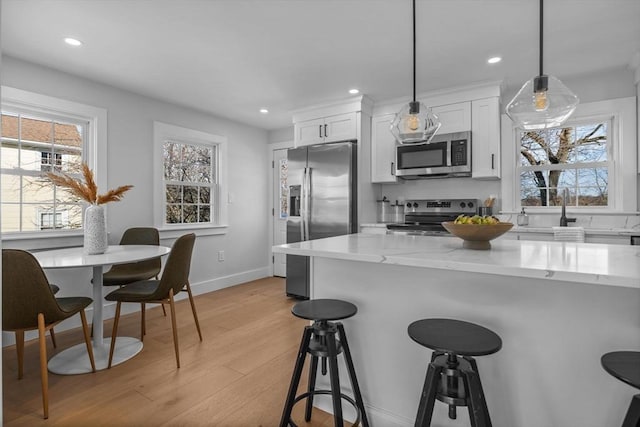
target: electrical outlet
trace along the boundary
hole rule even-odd
[[[224,251],[218,251],[218,261],[221,262],[225,260],[225,255]]]

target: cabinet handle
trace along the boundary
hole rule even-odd
[[[319,137],[322,138],[322,125],[319,125]]]
[[[391,175],[394,176],[395,176],[395,173],[394,162],[391,162]]]
[[[494,167],[494,159],[495,155],[493,153],[491,156],[491,168],[493,171]]]
[[[327,135],[327,124],[324,124],[324,136],[326,139]]]

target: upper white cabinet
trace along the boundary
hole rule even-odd
[[[443,134],[468,131],[472,129],[472,121],[471,102],[461,102],[452,104],[432,107],[431,109],[438,117],[441,123],[441,126],[437,134]]]
[[[372,118],[372,132],[371,139],[372,143],[371,154],[371,179],[373,183],[393,183],[397,181],[395,174],[395,139],[389,128],[396,115],[390,113]]]
[[[295,139],[294,141],[296,146],[301,146],[332,142],[346,140],[353,140],[357,139],[357,118],[355,112],[341,114],[298,122],[294,123]]]
[[[472,124],[471,128],[472,132],[472,177],[478,179],[497,179],[501,178],[500,165],[500,122],[499,97],[491,97],[472,101],[471,106]]]

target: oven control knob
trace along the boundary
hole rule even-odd
[[[410,202],[406,204],[407,209],[408,208],[411,208],[412,204]]]
[[[414,208],[418,208],[419,206],[417,202],[414,202],[413,205]]]
[[[460,202],[460,208],[464,209],[466,207],[466,203],[464,202]]]
[[[468,206],[469,208],[473,208],[474,206],[473,202],[468,202]]]

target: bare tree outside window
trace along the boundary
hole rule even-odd
[[[165,202],[165,224],[208,223],[213,222],[212,214],[213,210],[212,201],[212,193],[215,189],[215,179],[216,175],[215,166],[215,147],[203,146],[173,141],[168,141],[163,144]]]
[[[605,121],[592,123],[535,131],[521,131],[520,136],[520,158],[519,165],[521,206],[559,206],[562,202],[561,194],[564,188],[569,189],[570,199],[565,202],[570,206],[608,206],[609,162],[608,147],[610,122]]]

